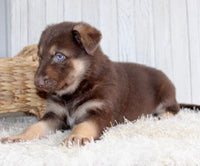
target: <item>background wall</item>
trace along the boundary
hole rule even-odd
[[[177,88],[178,101],[183,102],[187,102],[200,103],[200,15],[200,0],[10,0],[10,55],[13,56],[19,52],[24,46],[38,42],[40,34],[46,25],[63,21],[85,21],[100,29],[103,35],[102,44],[103,51],[113,60],[120,61],[128,61],[140,63],[155,67],[165,72],[173,82]]]
[[[10,18],[9,15],[9,1],[4,0],[0,0],[0,57],[8,57],[10,54],[9,49],[10,51],[9,46],[9,40],[10,38],[9,33],[10,35],[9,30],[9,26],[10,28],[9,23],[10,23],[9,18]]]

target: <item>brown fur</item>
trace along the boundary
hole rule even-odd
[[[99,45],[101,37],[101,33],[93,27],[85,23],[80,23],[65,22],[47,27],[41,36],[38,48],[38,55],[40,58],[40,64],[35,76],[35,84],[37,88],[48,93],[47,111],[41,122],[48,122],[49,127],[53,129],[66,129],[73,128],[71,135],[63,142],[68,145],[70,142],[84,144],[92,139],[98,139],[105,128],[118,123],[122,123],[125,118],[129,120],[134,120],[142,115],[153,114],[160,114],[164,115],[167,112],[175,114],[179,111],[179,105],[176,100],[175,95],[175,89],[171,81],[167,78],[165,74],[160,71],[150,67],[133,63],[119,63],[110,61],[107,56],[103,53]],[[58,60],[64,56],[64,60]]]

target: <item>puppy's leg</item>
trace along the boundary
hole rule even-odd
[[[73,128],[71,133],[70,136],[63,141],[66,146],[71,147],[69,146],[80,145],[84,145],[89,142],[90,142],[99,138],[105,128],[110,126],[110,120],[107,119],[99,116],[95,116],[97,117],[90,118],[77,125]]]
[[[68,147],[72,144],[73,145],[84,145],[88,142],[92,142],[90,141],[97,139],[99,136],[99,129],[95,121],[91,120],[86,120],[88,121],[85,121],[81,123],[74,127],[69,137],[65,140],[64,141],[64,145],[65,143]]]
[[[157,114],[159,118],[168,117],[175,115],[179,110],[179,106],[176,101],[167,101],[169,102],[164,102],[160,104],[157,108],[156,113]]]
[[[158,87],[155,89],[159,89],[159,90],[156,95],[157,95],[157,100],[159,101],[159,105],[158,105],[156,110],[155,113],[159,118],[171,116],[176,114],[180,110],[179,105],[176,100],[176,96],[175,89],[174,85],[171,82],[171,81],[166,78],[166,80]]]
[[[8,143],[13,142],[25,141],[30,140],[40,138],[49,133],[50,131],[50,129],[47,122],[45,121],[42,121],[38,122],[32,125],[25,130],[22,134],[15,136],[3,138],[1,141],[3,143],[10,142]]]
[[[60,121],[59,117],[57,117],[54,113],[50,112],[46,113],[48,114],[45,114],[42,120],[32,125],[26,129],[23,133],[16,136],[6,137],[7,138],[2,138],[1,141],[3,143],[10,142],[8,143],[15,142],[26,141],[35,139],[39,139],[53,132],[57,129],[59,129],[62,122]]]
[[[174,114],[170,112],[164,112],[166,113],[162,113],[158,115],[159,118],[163,118],[173,116]]]

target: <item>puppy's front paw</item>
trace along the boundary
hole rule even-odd
[[[67,147],[78,146],[82,146],[92,141],[94,139],[85,136],[77,135],[70,135],[68,138],[63,141],[63,144],[67,146]]]
[[[24,138],[20,137],[14,136],[16,137],[6,137],[1,139],[1,143],[9,143],[20,142],[24,140],[22,139]]]

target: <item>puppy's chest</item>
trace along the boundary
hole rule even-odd
[[[90,99],[84,94],[81,95],[73,96],[66,96],[68,95],[62,96],[62,99],[65,107],[66,108],[68,113],[69,113],[69,116],[71,116],[77,112],[78,108]]]
[[[93,95],[93,91],[89,89],[90,90],[84,91],[79,91],[79,92],[72,95],[65,95],[61,97],[54,95],[50,96],[47,106],[47,111],[53,111],[53,112],[61,117],[64,117],[61,119],[64,119],[67,126],[73,127],[75,125],[83,121],[96,111],[97,111],[102,108],[104,104],[104,100],[100,99],[98,99],[98,96]]]
[[[66,111],[65,114],[67,122],[66,123],[71,127],[76,124],[83,120],[86,116],[87,112],[82,108],[86,102],[84,97],[83,96],[79,96],[79,97],[68,100],[64,99],[64,104],[65,102],[64,106]]]
[[[70,96],[64,95],[66,96],[59,97],[55,95],[51,97],[48,103],[47,107],[47,111],[52,111],[56,114],[62,117],[66,120],[65,121],[66,125],[72,127],[76,124],[82,121],[87,116],[88,112],[87,113],[88,105],[88,101],[90,101],[87,95],[81,94],[83,95]]]

